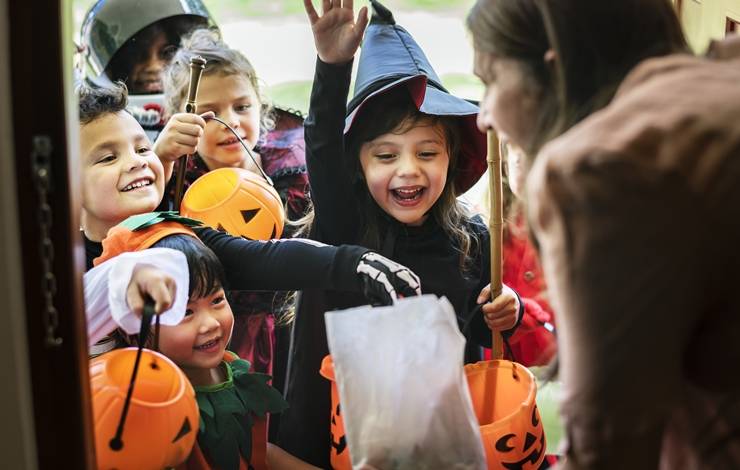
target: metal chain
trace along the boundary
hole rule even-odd
[[[50,236],[52,224],[52,210],[48,200],[51,184],[51,160],[52,146],[50,136],[34,136],[32,144],[32,169],[39,200],[39,204],[37,213],[40,238],[39,248],[42,267],[42,280],[41,285],[45,306],[42,318],[45,332],[45,344],[48,348],[61,346],[62,338],[56,335],[59,323],[59,313],[54,305],[54,297],[57,291],[56,277],[53,271],[54,251],[54,246]]]

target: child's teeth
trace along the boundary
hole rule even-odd
[[[417,196],[421,191],[420,187],[419,189],[411,189],[413,190],[405,189],[396,189],[395,191],[399,197],[406,198],[411,198]]]
[[[149,185],[151,183],[148,181],[143,181],[141,182],[133,183],[129,185],[124,188],[124,191],[129,191],[133,189]]]

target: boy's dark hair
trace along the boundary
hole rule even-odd
[[[114,114],[125,110],[128,103],[128,94],[126,86],[122,83],[118,83],[111,87],[96,87],[85,84],[79,84],[77,91],[79,102],[79,118],[80,124],[85,125],[92,122],[106,114]]]
[[[188,295],[190,299],[206,297],[225,287],[225,277],[222,265],[214,253],[200,241],[187,234],[169,235],[151,246],[153,247],[166,248],[177,250],[185,254],[189,270],[189,290]]]

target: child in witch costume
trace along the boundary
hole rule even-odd
[[[88,268],[92,266],[92,260],[102,252],[101,242],[111,228],[131,216],[152,211],[161,201],[164,189],[164,173],[160,160],[151,149],[151,143],[141,127],[125,109],[126,97],[124,88],[91,89],[84,88],[79,92],[80,114],[80,145],[83,188],[81,226],[84,233]],[[275,290],[299,290],[303,288],[326,288],[352,292],[365,292],[372,301],[389,302],[396,296],[414,295],[418,290],[417,278],[404,267],[358,246],[334,247],[298,239],[275,241],[252,241],[234,237],[208,228],[195,228],[198,238],[216,254],[223,266],[228,284],[234,289]],[[165,218],[169,214],[159,214],[153,218]],[[106,348],[114,347],[114,342],[107,342]]]
[[[314,208],[306,222],[308,237],[328,243],[359,243],[412,267],[421,276],[423,292],[447,297],[457,312],[458,322],[467,339],[465,360],[470,363],[482,359],[482,346],[491,346],[491,328],[510,334],[520,320],[521,308],[516,294],[506,286],[500,296],[490,302],[490,263],[488,231],[479,218],[472,218],[456,199],[485,172],[486,138],[476,127],[477,106],[448,94],[413,38],[395,23],[390,11],[373,1],[374,16],[364,37],[354,97],[347,108],[346,101],[353,59],[368,21],[366,7],[360,10],[355,24],[351,1],[323,2],[324,12],[320,17],[309,0],[304,1],[319,52],[309,110],[305,125],[307,160]],[[329,436],[330,386],[318,373],[322,359],[328,352],[323,318],[318,312],[362,304],[356,297],[304,290],[296,313],[286,393],[290,408],[281,416],[278,443],[291,453],[315,465],[328,466],[329,446],[342,447],[336,436]]]
[[[177,468],[184,470],[218,469],[223,470],[272,469],[314,468],[295,459],[273,446],[268,447],[266,441],[266,414],[282,411],[287,405],[278,392],[268,384],[269,375],[249,372],[249,363],[226,349],[232,332],[234,318],[224,291],[225,281],[223,269],[215,254],[198,239],[190,227],[200,225],[195,221],[175,216],[156,214],[144,214],[132,217],[112,228],[103,243],[103,253],[93,262],[98,265],[123,253],[153,248],[169,248],[183,253],[187,261],[188,281],[187,285],[188,297],[186,308],[181,309],[176,323],[159,327],[158,349],[181,368],[194,387],[200,415],[197,443],[186,462]]]

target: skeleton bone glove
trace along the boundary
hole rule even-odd
[[[356,270],[362,280],[363,292],[367,299],[374,305],[389,305],[399,298],[407,297],[421,294],[420,281],[417,275],[404,266],[397,263],[374,252],[367,252],[361,258]]]

